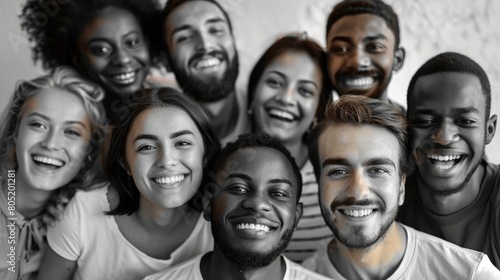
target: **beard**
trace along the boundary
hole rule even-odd
[[[259,268],[266,267],[278,258],[288,245],[292,237],[296,222],[295,223],[293,228],[285,231],[279,243],[267,251],[263,252],[247,251],[233,246],[226,241],[226,238],[219,234],[225,230],[218,223],[213,220],[211,226],[215,242],[226,259],[242,271],[246,271]]]
[[[225,98],[234,91],[236,82],[239,72],[239,64],[237,52],[231,62],[229,59],[226,52],[217,51],[209,54],[213,56],[221,58],[229,62],[228,67],[225,71],[221,80],[219,80],[215,77],[208,80],[202,80],[195,76],[188,74],[184,68],[172,65],[172,69],[176,77],[176,79],[183,91],[195,100],[202,103],[219,101]],[[196,54],[191,60],[196,59],[204,54]]]
[[[343,233],[339,230],[331,213],[334,213],[336,208],[343,205],[347,206],[352,205],[371,205],[375,204],[367,200],[355,201],[355,198],[350,197],[341,201],[335,200],[331,203],[330,209],[322,207],[322,213],[329,213],[328,215],[323,214],[326,224],[329,226],[337,240],[347,247],[353,249],[368,249],[375,244],[384,239],[389,229],[395,221],[399,207],[398,205],[392,209],[386,214],[384,219],[381,221],[377,232],[370,236],[364,235],[362,231],[366,231],[366,228],[362,226],[355,226],[348,232]],[[379,203],[374,203],[379,206],[379,211],[383,212],[386,211],[385,206]]]

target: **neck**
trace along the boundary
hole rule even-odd
[[[387,88],[379,97],[378,99],[384,102],[385,103],[390,103],[389,98],[388,100],[388,95]]]
[[[246,270],[242,270],[233,263],[227,260],[215,243],[213,252],[205,255],[202,260],[200,269],[204,280],[240,280],[275,279],[283,279],[286,268],[285,263],[281,256],[277,258],[272,263],[265,267]]]
[[[303,167],[309,158],[308,150],[307,146],[303,143],[301,138],[292,142],[282,142],[282,143],[289,151],[296,161],[297,165],[301,168]]]
[[[216,135],[220,140],[228,135],[234,130],[238,120],[239,114],[239,108],[235,90],[228,95],[228,96],[221,100],[213,102],[201,103],[201,105],[204,109],[210,121],[210,125]]]
[[[188,208],[187,204],[182,206],[173,208],[165,208],[157,205],[147,200],[142,195],[139,204],[139,208],[137,212],[137,218],[142,226],[149,229],[154,230],[160,230],[164,232],[169,229],[175,230],[181,223],[186,223],[192,219],[194,211],[192,212],[187,209]],[[195,214],[196,218],[199,216]]]
[[[337,241],[332,241],[328,247],[328,252],[332,263],[337,270],[347,279],[386,279],[396,271],[404,256],[407,242],[406,233],[402,226],[394,222],[389,229],[385,237],[369,248],[361,249],[357,249],[349,248]]]
[[[418,192],[420,198],[424,206],[432,212],[441,215],[449,215],[461,210],[471,204],[477,197],[479,195],[481,183],[485,172],[484,166],[480,164],[465,187],[460,192],[445,196],[432,194],[422,185],[423,183],[420,179],[420,177],[417,178]]]
[[[31,219],[41,214],[45,209],[46,205],[49,200],[51,195],[55,191],[50,191],[42,190],[34,188],[26,182],[24,175],[17,170],[15,181],[16,210],[27,219]],[[3,188],[4,194],[7,198],[8,191],[7,188]]]

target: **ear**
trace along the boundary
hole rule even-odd
[[[214,200],[215,192],[217,190],[213,189],[216,187],[214,183],[208,183],[204,188],[202,198],[203,216],[206,221],[211,221],[212,204],[213,198]]]
[[[405,57],[405,52],[404,48],[400,47],[395,51],[394,56],[393,67],[393,71],[399,71],[402,67],[404,63]]]
[[[486,128],[486,136],[485,143],[488,144],[492,141],[496,131],[497,117],[497,115],[494,115],[490,117],[491,118],[487,121]]]
[[[403,205],[405,198],[405,189],[406,179],[406,175],[403,175],[401,179],[399,190],[399,192],[398,205],[401,206]]]
[[[298,202],[296,206],[295,217],[295,225],[297,225],[299,221],[302,216],[303,212],[303,203],[299,202],[299,204]]]

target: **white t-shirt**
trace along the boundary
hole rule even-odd
[[[104,212],[111,210],[107,197],[108,186],[90,191],[79,191],[71,201],[64,213],[64,219],[48,231],[48,242],[51,248],[59,255],[68,260],[77,262],[77,267],[73,279],[91,280],[103,279],[107,280],[114,279],[140,279],[147,275],[166,269],[198,255],[213,250],[213,238],[211,232],[210,224],[204,220],[201,214],[191,234],[171,255],[170,259],[165,260],[152,258],[139,250],[122,235],[113,216],[105,215]]]
[[[143,279],[146,280],[173,280],[171,279],[180,280],[204,280],[201,273],[200,266],[201,260],[204,254],[202,254],[183,263],[160,272],[153,274]],[[330,278],[328,278],[308,270],[298,264],[297,264],[282,256],[285,261],[286,267],[285,274],[282,280],[326,280]]]
[[[487,280],[496,279],[500,279],[500,273],[491,262],[488,257],[483,253],[468,249],[463,248],[449,242],[419,231],[407,226],[400,224],[405,230],[407,234],[407,245],[405,254],[397,270],[387,279],[391,280],[400,279],[483,279]],[[335,279],[347,279],[332,265],[327,252],[327,248],[317,251],[314,255],[305,260],[303,264],[306,268]]]

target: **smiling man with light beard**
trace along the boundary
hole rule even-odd
[[[323,119],[312,131],[309,146],[311,160],[319,186],[319,200],[325,221],[335,235],[326,248],[320,249],[302,263],[305,267],[334,279],[500,279],[500,272],[493,265],[486,254],[464,248],[404,225],[395,221],[399,207],[404,203],[407,162],[407,135],[405,119],[396,106],[362,96],[344,95],[337,102],[329,104],[326,108]]]
[[[302,179],[299,168],[286,148],[277,140],[265,134],[251,134],[241,136],[236,142],[228,144],[216,161],[210,165],[211,183],[206,186],[203,199],[204,217],[212,223],[212,231],[215,243],[213,251],[196,257],[174,267],[147,277],[146,280],[232,280],[236,279],[245,280],[279,279],[288,280],[326,280],[327,278],[304,268],[281,255],[288,244],[302,214],[303,206],[299,201],[302,190]]]
[[[408,181],[408,200],[402,208],[398,218],[402,222],[466,248],[477,250],[486,253],[495,265],[500,269],[500,166],[486,162],[484,155],[485,146],[492,141],[496,129],[497,115],[490,115],[491,97],[491,90],[487,75],[480,66],[469,58],[457,53],[443,53],[427,61],[416,73],[412,79],[408,91],[408,114],[411,136],[410,142],[411,160],[415,168],[414,175]]]
[[[241,91],[237,91],[235,85],[239,70],[238,56],[235,44],[230,20],[226,13],[218,3],[212,0],[169,0],[163,12],[163,37],[170,65],[176,77],[177,81],[185,93],[197,101],[204,109],[211,121],[211,126],[223,145],[234,140],[241,134],[248,132],[250,128],[246,112],[246,98]]]

